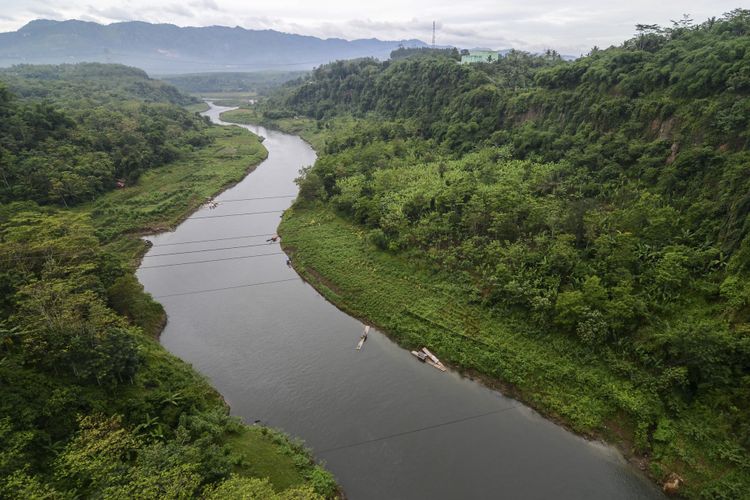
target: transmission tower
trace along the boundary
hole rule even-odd
[[[435,35],[436,29],[436,25],[435,21],[433,21],[432,26],[432,43],[431,45],[433,50],[435,48],[436,40]]]

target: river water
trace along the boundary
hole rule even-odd
[[[336,309],[288,268],[278,245],[264,241],[276,230],[282,210],[291,204],[292,198],[266,198],[296,194],[294,180],[300,168],[313,163],[317,155],[301,138],[256,126],[245,127],[264,138],[270,157],[237,185],[216,198],[220,205],[214,209],[202,208],[173,231],[148,238],[154,243],[137,274],[142,283],[164,306],[170,318],[160,340],[169,351],[188,362],[207,377],[231,406],[232,412],[250,423],[259,420],[303,439],[334,474],[350,499],[629,499],[662,497],[660,492],[611,448],[576,436],[515,401],[453,372],[443,373],[422,363],[374,329],[361,352],[354,349],[362,329],[361,323]],[[218,123],[219,113],[232,108],[214,107],[205,114]],[[242,213],[250,215],[214,217]]]

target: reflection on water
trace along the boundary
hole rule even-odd
[[[265,241],[276,231],[281,211],[290,205],[292,198],[267,198],[297,193],[294,179],[301,167],[314,163],[315,152],[298,137],[248,125],[250,130],[264,137],[270,157],[238,185],[217,197],[219,205],[213,209],[204,208],[173,231],[149,238],[154,244],[137,275],[146,288],[164,304],[170,319],[160,340],[167,349],[197,367],[225,397],[234,413],[249,422],[259,419],[303,439],[328,466],[351,499],[483,499],[506,498],[609,499],[658,498],[662,494],[609,447],[586,441],[549,422],[517,402],[454,373],[442,373],[419,362],[380,333],[372,329],[363,350],[355,351],[362,324],[333,307],[289,268],[277,243]],[[223,108],[213,107],[207,114],[216,121]]]

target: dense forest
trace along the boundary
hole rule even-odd
[[[514,51],[494,63],[460,64],[449,54],[424,54],[383,62],[370,59],[337,62],[315,69],[311,77],[290,83],[265,104],[267,118],[303,115],[314,120],[309,133],[325,136],[325,145],[315,166],[300,178],[302,199],[285,225],[303,261],[305,250],[325,246],[325,213],[335,213],[367,234],[372,250],[390,254],[443,278],[498,324],[510,324],[529,343],[552,345],[568,365],[539,370],[494,354],[503,339],[459,320],[444,334],[480,339],[486,347],[464,351],[459,339],[441,343],[437,351],[456,364],[512,383],[531,401],[581,431],[605,434],[617,425],[628,438],[630,450],[650,462],[650,473],[659,480],[676,471],[686,480],[686,495],[710,498],[741,498],[750,488],[750,10],[739,10],[696,24],[686,17],[668,27],[639,25],[635,36],[621,45],[592,51],[576,61],[566,62],[553,52],[536,56]],[[381,314],[393,334],[407,342],[417,342],[404,326],[412,320],[392,311]],[[583,366],[601,366],[607,377],[585,379]],[[446,312],[436,311],[430,328],[451,323]],[[304,241],[304,225],[319,225],[318,238]],[[363,306],[359,313],[377,318],[376,306]],[[307,259],[320,273],[328,261]],[[596,392],[575,394],[579,387],[597,387]],[[372,294],[380,285],[375,278],[366,285]],[[421,285],[415,272],[412,285]]]
[[[191,102],[190,98],[180,94],[175,88],[150,79],[142,71],[132,68],[94,64],[60,66],[19,66],[0,72],[0,202],[30,200],[42,204],[57,204],[68,206],[92,199],[116,186],[118,179],[123,183],[132,183],[146,170],[176,159],[182,150],[206,145],[205,121],[175,105]]]
[[[400,46],[398,49],[394,50],[390,53],[390,60],[397,60],[409,57],[430,56],[444,56],[451,57],[460,61],[460,57],[458,49],[454,48],[445,49],[425,47],[408,47]]]
[[[0,73],[0,278],[0,498],[228,498],[320,498],[333,495],[336,487],[330,475],[312,461],[301,445],[270,429],[245,426],[230,416],[222,398],[192,368],[168,354],[155,340],[165,320],[163,309],[145,293],[132,272],[146,245],[132,234],[155,224],[172,223],[224,186],[243,178],[250,162],[262,160],[266,152],[256,137],[241,131],[209,126],[205,120],[179,107],[193,101],[171,86],[149,79],[141,70],[119,66],[83,64],[56,66],[19,66]],[[277,470],[268,470],[265,462],[273,463]]]

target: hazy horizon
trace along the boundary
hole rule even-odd
[[[552,48],[564,54],[579,55],[587,52],[594,46],[605,47],[619,43],[632,36],[637,23],[666,25],[688,13],[697,24],[712,16],[718,17],[738,6],[736,1],[719,0],[714,2],[666,0],[657,4],[643,0],[615,4],[588,0],[572,0],[563,6],[550,0],[539,0],[521,5],[508,1],[472,0],[459,5],[442,0],[431,2],[420,0],[407,3],[391,0],[381,0],[376,13],[365,6],[339,0],[330,0],[313,5],[287,0],[249,7],[238,0],[192,0],[184,3],[137,0],[100,0],[94,5],[84,0],[6,0],[5,12],[0,15],[0,32],[15,31],[34,19],[68,20],[75,19],[106,24],[125,21],[138,21],[174,24],[178,26],[240,26],[247,29],[271,29],[283,32],[325,38],[361,39],[374,38],[385,40],[419,39],[429,43],[432,36],[432,21],[437,23],[437,44],[464,47],[512,48],[534,51]]]

